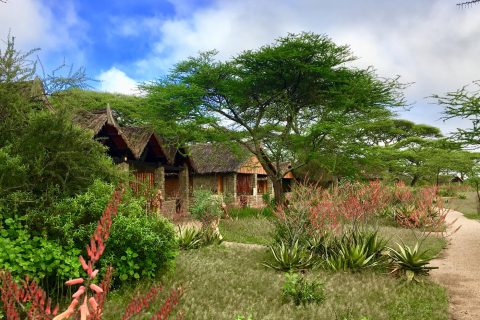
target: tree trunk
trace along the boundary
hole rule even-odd
[[[272,181],[274,192],[274,197],[276,206],[284,206],[285,202],[285,197],[283,189],[282,180],[283,179],[278,179],[274,178],[276,179],[272,179]]]
[[[415,174],[412,180],[410,185],[411,187],[415,186],[416,182],[417,183],[419,179],[420,178],[416,175]]]
[[[480,214],[480,184],[477,182],[475,182],[476,191],[477,197],[477,214]]]

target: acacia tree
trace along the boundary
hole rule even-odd
[[[455,139],[467,145],[476,146],[480,146],[480,81],[475,81],[473,84],[474,88],[472,91],[469,86],[465,86],[455,91],[450,92],[443,96],[439,95],[434,95],[433,98],[437,99],[437,104],[444,106],[444,110],[443,119],[446,120],[457,118],[467,119],[472,123],[472,127],[464,129],[458,128],[454,136]]]
[[[372,68],[363,69],[351,67],[350,62],[356,60],[348,46],[339,46],[326,36],[309,33],[288,35],[256,50],[247,50],[226,61],[215,60],[216,52],[207,52],[179,63],[167,77],[141,86],[146,92],[149,107],[161,118],[188,125],[194,123],[200,124],[216,133],[216,138],[239,143],[256,156],[273,182],[276,202],[281,204],[283,200],[282,178],[286,173],[304,165],[327,140],[332,139],[331,133],[359,118],[365,119],[370,115],[389,114],[387,107],[403,105],[403,96],[400,91],[404,87],[395,79],[379,79]],[[286,161],[291,162],[290,167],[280,165]]]

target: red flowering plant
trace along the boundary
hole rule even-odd
[[[110,229],[114,218],[117,214],[123,191],[116,190],[101,217],[90,241],[86,248],[88,258],[86,261],[81,255],[79,259],[82,267],[86,274],[86,277],[69,280],[65,284],[69,286],[80,285],[72,296],[72,301],[64,311],[57,315],[58,311],[58,305],[51,311],[51,300],[41,288],[32,280],[26,279],[17,284],[8,271],[1,271],[0,276],[2,282],[1,295],[2,307],[8,319],[32,319],[57,320],[74,318],[84,320],[102,320],[102,312],[110,286],[113,268],[108,267],[99,285],[95,283],[100,270],[95,267],[105,249],[105,244],[110,234]],[[154,288],[142,298],[134,299],[128,306],[123,319],[130,319],[148,307],[153,296],[162,290]],[[150,319],[167,319],[177,304],[183,293],[182,289],[174,289],[158,311]]]
[[[442,231],[445,226],[445,220],[448,210],[444,206],[441,197],[437,197],[438,187],[422,187],[414,194],[410,191],[402,191],[403,193],[400,197],[396,197],[400,200],[394,208],[394,213],[395,221],[401,226],[407,228],[419,228],[431,231]]]

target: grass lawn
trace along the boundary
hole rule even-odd
[[[474,219],[480,219],[480,215],[477,212],[477,201],[478,203],[476,192],[464,192],[460,194],[465,195],[466,199],[461,199],[456,197],[454,198],[449,198],[448,201],[445,201],[445,207],[458,211],[462,212],[467,218]]]
[[[247,218],[222,220],[219,227],[225,241],[245,243],[264,244],[266,245],[272,243],[272,234],[274,230],[273,222],[269,218],[259,217],[245,217]]]
[[[282,303],[281,295],[284,278],[283,274],[262,266],[261,262],[267,259],[267,251],[238,247],[211,246],[205,248],[183,252],[178,256],[176,272],[165,279],[165,288],[181,285],[185,288],[185,293],[178,308],[184,312],[186,319],[226,319],[233,320],[240,315],[247,316],[252,314],[252,319],[320,319],[359,320],[363,317],[373,320],[388,319],[426,319],[433,320],[448,319],[448,304],[445,290],[427,279],[422,283],[406,283],[389,275],[371,272],[351,273],[333,273],[317,270],[308,273],[306,277],[325,282],[326,301],[318,305],[313,304],[302,307]],[[144,291],[148,290],[148,284],[143,284],[134,289],[112,293],[104,311],[105,319],[121,319],[121,313],[133,293],[137,290]]]

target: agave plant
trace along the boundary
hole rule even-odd
[[[398,250],[389,247],[389,255],[393,263],[392,273],[396,273],[405,274],[409,282],[413,280],[418,281],[416,276],[421,275],[428,275],[429,271],[438,267],[428,266],[429,262],[434,258],[427,254],[429,250],[420,251],[420,244],[417,240],[415,246],[411,247],[402,242],[401,244],[397,243]]]
[[[263,265],[276,270],[281,271],[288,271],[292,270],[297,271],[305,270],[313,267],[315,263],[314,262],[313,254],[301,246],[300,247],[299,243],[297,239],[293,244],[287,245],[282,241],[270,246],[270,250],[274,259],[272,262],[266,262],[262,263]]]
[[[178,227],[177,240],[180,248],[185,250],[197,248],[201,246],[202,244],[202,231],[196,228],[192,227],[187,227],[181,228],[180,226]]]
[[[367,268],[383,265],[386,261],[384,253],[387,241],[379,236],[377,231],[366,231],[352,230],[346,233],[331,246],[330,251],[325,260],[326,267],[335,271],[345,270],[358,271]]]

